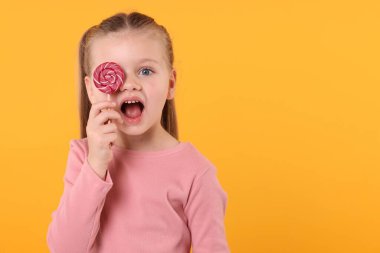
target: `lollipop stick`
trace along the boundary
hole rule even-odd
[[[110,94],[107,94],[107,101],[110,101]],[[113,142],[109,143],[109,147],[110,147],[114,144],[112,143]],[[108,120],[107,124],[109,124],[111,121],[112,120]],[[108,110],[110,110],[109,107]]]
[[[110,101],[110,94],[107,94],[107,101]],[[112,120],[108,120],[107,124],[109,124],[111,121]],[[108,110],[110,110],[109,108]]]

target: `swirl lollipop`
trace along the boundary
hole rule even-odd
[[[93,81],[95,86],[102,92],[107,94],[107,100],[110,101],[110,94],[115,93],[124,82],[125,80],[125,74],[121,66],[116,63],[112,62],[104,62],[96,67],[93,74]],[[109,119],[108,124],[110,121]]]
[[[109,94],[111,94],[117,91],[124,81],[125,79],[125,74],[121,66],[116,63],[112,62],[105,62],[99,65],[98,65],[93,74],[93,80],[96,87],[102,92],[108,94],[107,98],[109,101]]]

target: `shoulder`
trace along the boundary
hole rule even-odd
[[[64,177],[65,181],[72,183],[78,175],[85,161],[88,151],[87,138],[83,138],[81,139],[71,139],[69,142],[69,149],[66,167],[65,173]]]
[[[206,154],[199,150],[195,145],[190,142],[188,142],[188,147],[183,158],[183,162],[186,162],[192,169],[193,175],[195,175],[195,177],[199,177],[206,173],[207,172],[212,174],[216,174],[217,170],[215,165],[214,164],[206,155]]]
[[[193,171],[190,184],[188,201],[185,206],[189,209],[199,206],[197,204],[206,206],[211,205],[217,205],[221,207],[225,210],[228,196],[227,193],[222,186],[218,178],[217,172],[217,168],[211,160],[203,153],[193,145],[190,145],[189,151],[191,154],[192,159],[191,163],[194,170]],[[210,208],[214,208],[216,206],[210,206]]]
[[[81,152],[82,154],[86,154],[87,156],[88,150],[88,146],[87,137],[83,138],[77,139],[70,139],[69,144],[70,150],[73,151]]]

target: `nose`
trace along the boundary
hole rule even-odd
[[[125,82],[120,86],[120,91],[126,90],[131,90],[135,89],[137,90],[141,90],[141,85],[133,77],[129,75],[129,76],[125,78]]]

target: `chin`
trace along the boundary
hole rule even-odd
[[[153,121],[145,122],[141,119],[138,123],[132,124],[134,123],[128,124],[125,120],[122,125],[119,125],[119,131],[123,134],[133,136],[137,136],[142,135],[148,132],[149,132],[153,133],[158,131],[154,131],[159,129],[156,129],[161,126],[161,116],[160,114],[156,121]]]
[[[126,126],[124,125],[119,131],[123,134],[127,135],[136,136],[143,135],[146,131],[147,130],[140,127],[142,126]]]

